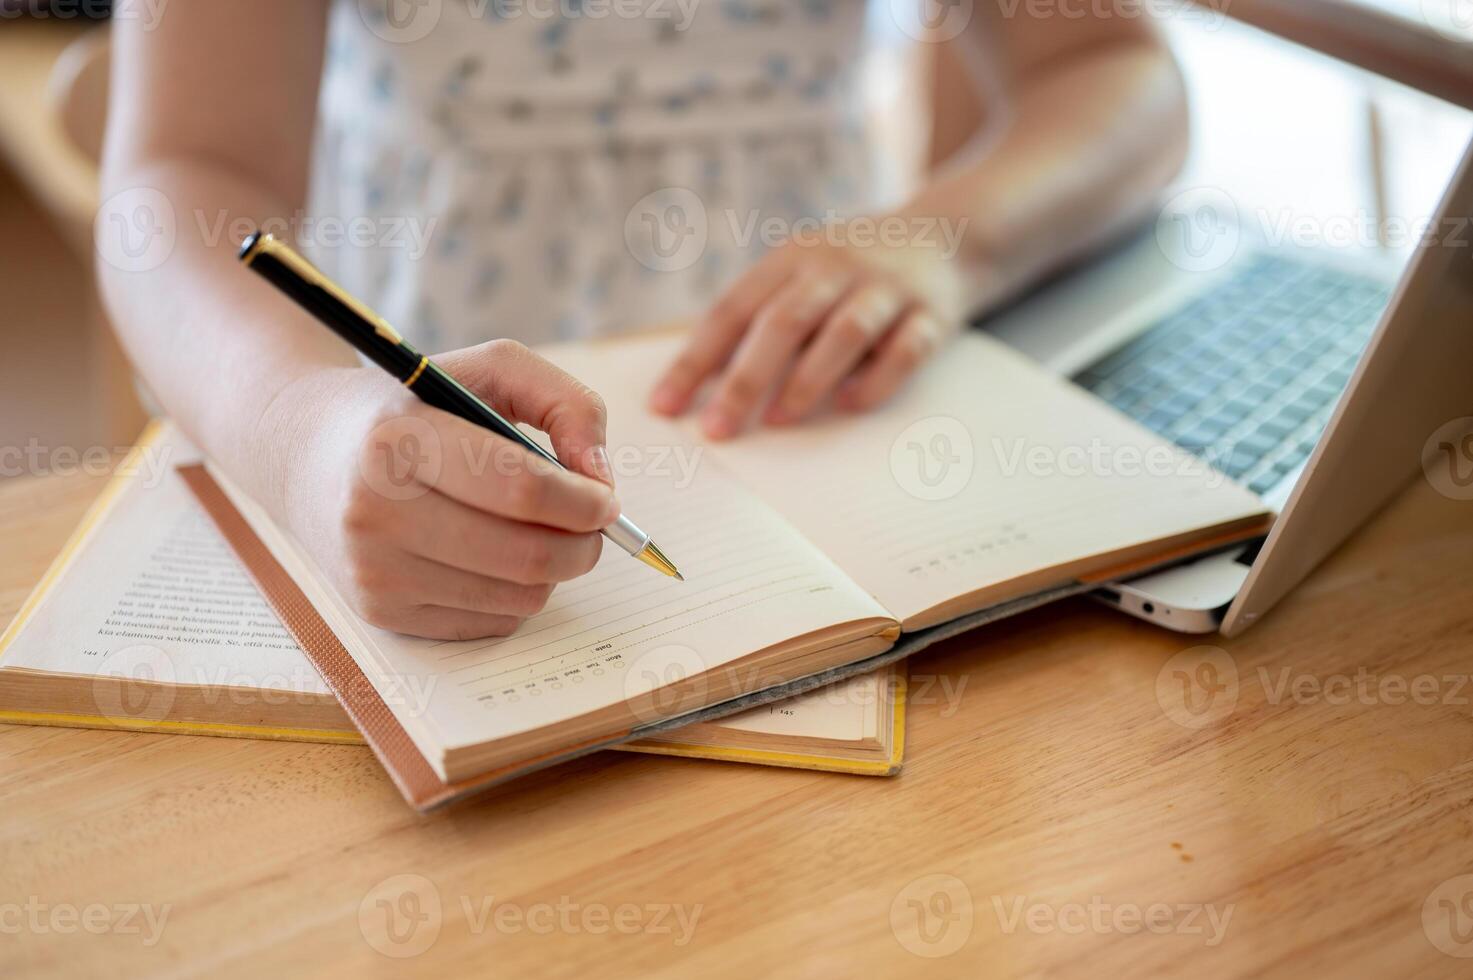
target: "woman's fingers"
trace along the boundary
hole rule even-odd
[[[345,596],[364,619],[380,628],[438,638],[509,634],[525,619],[541,611],[554,587],[551,583],[525,584],[498,580],[447,566],[381,543],[370,546],[363,540],[349,554],[343,586]],[[454,629],[442,629],[418,615],[425,606],[459,612]]]
[[[613,498],[607,486],[577,474],[520,467],[516,475],[504,478],[492,462],[478,480],[459,453],[437,433],[436,440],[443,448],[444,464],[423,467],[435,473],[434,486],[481,490],[488,495],[478,506],[455,498],[417,480],[384,486],[358,479],[341,515],[343,546],[336,567],[340,586],[360,616],[382,628],[436,638],[505,635],[543,607],[555,584],[586,574],[598,563],[602,540],[594,526],[577,533],[543,525],[543,520],[562,520],[577,509],[558,499],[563,480],[594,500]],[[488,506],[530,514],[548,506],[553,513],[534,522],[493,512]],[[374,430],[394,429],[405,417],[423,427],[424,419],[401,416]],[[486,432],[486,437],[525,456],[527,451]],[[438,618],[424,616],[426,607],[455,613]],[[539,496],[527,496],[520,486],[540,486]],[[438,412],[440,419],[459,420]]]
[[[517,521],[577,532],[597,531],[616,521],[620,508],[610,486],[557,465],[513,441],[457,417],[423,405],[411,406],[412,417],[403,421],[405,429],[420,442],[419,430],[409,426],[426,423],[434,429],[434,444],[421,450],[430,462],[415,469],[415,480],[479,511]],[[375,428],[375,438],[393,443],[398,439],[395,421]]]
[[[555,587],[549,582],[530,584],[505,580],[469,572],[417,556],[405,556],[389,574],[394,577],[394,592],[410,606],[433,605],[479,613],[500,615],[521,619],[531,618],[542,610]]]
[[[846,272],[819,269],[806,272],[784,285],[757,314],[720,379],[712,396],[702,413],[702,426],[708,436],[715,439],[729,438],[739,433],[761,401],[788,372],[797,352],[839,302],[852,281]]]
[[[484,613],[441,606],[426,605],[407,608],[395,616],[395,625],[375,624],[394,631],[434,639],[455,641],[511,635],[521,624],[522,618],[501,614]]]
[[[602,537],[595,532],[575,533],[522,523],[480,511],[435,491],[400,504],[402,519],[385,529],[383,539],[402,551],[463,572],[528,585],[550,584],[572,580],[592,570],[601,555]]]
[[[792,267],[775,254],[758,263],[744,274],[727,290],[698,327],[682,352],[658,381],[651,395],[651,407],[659,413],[674,416],[686,411],[701,385],[725,365],[751,324],[752,319],[771,296],[791,278]]]
[[[382,628],[424,636],[454,639],[507,634],[543,608],[556,583],[582,576],[596,566],[602,546],[598,531],[616,521],[620,509],[611,487],[606,456],[596,465],[605,440],[603,403],[588,388],[518,344],[495,343],[446,355],[442,361],[511,421],[523,421],[549,432],[570,470],[523,444],[424,403],[408,393],[373,384],[378,411],[355,421],[373,423],[365,436],[340,442],[338,460],[356,471],[319,521],[336,583],[362,618]]]
[[[853,369],[904,312],[908,302],[903,293],[884,282],[871,281],[851,292],[832,312],[814,340],[801,355],[796,366],[765,416],[767,423],[782,424],[798,420],[809,414]]]
[[[941,322],[927,310],[915,310],[904,317],[875,347],[872,357],[841,385],[836,396],[836,404],[843,410],[868,410],[891,398],[909,377],[939,346],[943,338]]]
[[[575,471],[612,485],[613,480],[606,450],[606,409],[602,398],[588,386],[519,343],[508,340],[499,340],[437,358],[461,383],[514,422],[524,422],[548,434],[560,462]]]

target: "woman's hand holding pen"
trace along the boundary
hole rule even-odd
[[[960,320],[962,291],[956,270],[936,243],[898,246],[842,244],[859,236],[832,235],[823,243],[788,242],[765,256],[729,287],[695,331],[681,354],[660,379],[650,399],[655,411],[672,416],[688,411],[701,387],[711,381],[712,391],[701,412],[702,429],[710,438],[723,439],[739,434],[761,407],[766,424],[787,424],[808,417],[830,400],[841,410],[865,410],[884,402],[955,331]]]
[[[435,360],[510,420],[547,431],[566,470],[550,464],[507,439],[426,404],[375,367],[342,368],[294,387],[293,410],[318,414],[287,470],[284,495],[287,521],[360,616],[378,627],[432,638],[457,639],[508,634],[545,605],[555,585],[591,571],[601,552],[600,531],[619,515],[606,451],[604,406],[595,393],[518,343],[498,341],[438,356]]]

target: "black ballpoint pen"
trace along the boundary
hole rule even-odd
[[[375,364],[387,371],[426,403],[490,430],[561,466],[557,459],[404,340],[393,327],[362,303],[349,295],[292,248],[271,235],[257,231],[244,240],[239,255],[240,260],[296,302]],[[683,577],[647,534],[622,513],[616,522],[601,532],[626,552],[664,574],[683,581]]]

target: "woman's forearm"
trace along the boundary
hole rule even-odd
[[[286,300],[241,267],[234,255],[246,226],[289,221],[304,201],[327,14],[327,0],[254,0],[249,4],[190,3],[178,5],[151,27],[136,19],[120,20],[112,26],[112,66],[98,231],[99,249],[98,276],[108,314],[138,372],[164,410],[251,494],[281,515],[286,468],[303,444],[305,391],[313,391],[314,405],[353,360],[349,352]],[[141,235],[148,248],[142,256],[131,254]]]
[[[165,242],[143,270],[129,271],[107,261],[109,249],[101,249],[99,277],[109,316],[131,359],[155,398],[198,444],[262,502],[279,510],[291,453],[306,445],[302,394],[311,388],[313,398],[321,398],[336,369],[357,364],[350,351],[284,298],[249,274],[236,260],[237,232],[248,224],[284,220],[291,206],[266,190],[207,161],[162,159],[107,170],[104,195],[108,202],[99,218],[102,231],[134,229],[139,187],[160,193],[171,214],[148,213]]]
[[[1176,174],[1186,153],[1188,130],[1186,99],[1180,75],[1168,49],[1152,42],[1107,45],[1058,63],[1023,80],[1004,102],[1007,116],[984,129],[902,210],[905,214],[948,217],[964,226],[956,261],[972,311],[992,305],[1147,215],[1159,190]]]

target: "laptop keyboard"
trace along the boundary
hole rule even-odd
[[[1390,285],[1356,273],[1268,254],[1258,254],[1219,286],[1197,297],[1073,379],[1114,406],[1259,494],[1267,492],[1309,458],[1390,296]]]

